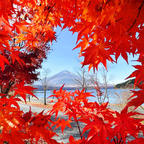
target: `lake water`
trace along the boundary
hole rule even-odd
[[[108,95],[110,104],[111,103],[116,103],[114,104],[118,103],[117,104],[121,103],[125,100],[126,100],[129,95],[130,89],[119,89],[109,88],[108,91]],[[36,91],[34,94],[39,98],[43,98],[44,96],[44,95],[43,91]],[[46,95],[47,97],[53,94],[53,91],[52,90],[48,90],[47,92],[46,90]],[[94,96],[96,95],[96,91],[94,89],[92,90],[88,90],[88,92],[91,92]],[[97,101],[97,97],[90,97],[89,100],[92,101]],[[108,101],[108,99],[106,99],[105,102]],[[101,90],[104,92],[104,89]],[[75,90],[70,90],[73,91]],[[69,89],[68,91],[70,91]]]

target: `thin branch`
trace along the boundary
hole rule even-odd
[[[78,120],[76,120],[77,125],[81,139],[82,139],[82,135],[81,131]]]
[[[144,110],[144,107],[140,106],[140,108]]]
[[[80,138],[82,139],[82,134],[79,123],[77,119],[77,117],[75,113],[73,114],[75,114],[75,118],[74,119],[77,125],[77,127],[79,131]],[[72,111],[70,112],[73,112],[73,109],[72,108],[68,108]]]
[[[82,84],[81,80],[74,78],[74,82],[75,81],[81,85],[82,85]]]
[[[142,8],[144,4],[144,0],[143,1],[140,6],[139,6],[137,15],[135,19],[132,24],[127,31],[128,32],[131,30],[136,23],[137,20],[140,14]]]

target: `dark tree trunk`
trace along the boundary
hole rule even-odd
[[[46,87],[44,87],[44,105],[46,105]]]
[[[29,103],[30,101],[30,95],[28,95]]]

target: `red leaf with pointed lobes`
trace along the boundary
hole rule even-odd
[[[84,133],[87,131],[89,131],[88,133],[87,142],[88,144],[96,142],[101,143],[108,143],[107,137],[111,137],[110,136],[112,130],[111,128],[112,124],[110,123],[105,123],[105,122],[101,117],[95,116],[92,118],[91,119],[89,115],[86,117],[88,117],[87,121],[85,117],[83,120],[83,118],[79,120],[81,121],[85,123],[86,123],[86,125],[83,130],[83,134]]]
[[[132,111],[128,112],[128,107],[125,107],[120,113],[116,112],[116,117],[114,127],[115,125],[114,129],[114,133],[118,134],[116,133],[120,134],[123,141],[126,141],[126,137],[129,135],[133,136],[134,137],[138,136],[137,135],[140,131],[140,127],[142,126],[141,121],[142,123],[143,119],[139,119],[135,118],[137,114],[138,116],[140,113]]]
[[[110,55],[109,51],[105,50],[103,46],[99,45],[97,45],[91,44],[90,46],[85,49],[82,53],[82,57],[83,55],[84,57],[83,65],[87,65],[91,64],[94,68],[98,69],[98,66],[101,62],[105,67],[106,69],[107,67],[107,60],[111,61],[109,62],[114,62],[114,61]]]
[[[85,139],[86,138],[75,140],[73,136],[70,136],[69,139],[69,143],[66,144],[86,144]]]
[[[5,67],[5,63],[9,65],[9,63],[8,59],[4,57],[4,56],[0,54],[0,66],[2,71],[4,71]]]
[[[11,51],[11,54],[10,55],[12,59],[12,61],[13,65],[15,61],[19,61],[18,62],[21,66],[25,65],[25,63],[19,56],[21,52],[19,51],[13,51],[15,50]]]
[[[133,94],[129,99],[129,102],[127,104],[128,107],[132,106],[136,107],[134,108],[136,109],[144,103],[144,97],[143,93],[144,95],[144,90],[139,90],[137,91],[133,91],[132,90]]]
[[[128,78],[126,79],[135,77],[135,83],[134,84],[136,85],[142,83],[140,82],[144,82],[144,75],[143,77],[144,73],[144,64],[140,65],[137,65],[133,67],[136,69],[129,77],[126,77]]]
[[[5,67],[8,67],[9,51],[9,45],[12,40],[14,29],[19,35],[18,40],[26,42],[22,50],[26,51],[30,53],[39,49],[37,53],[39,56],[34,62],[38,61],[45,57],[45,44],[55,39],[53,27],[63,24],[63,28],[69,28],[73,33],[77,31],[78,35],[79,47],[81,48],[80,55],[84,56],[84,60],[83,65],[89,65],[89,68],[98,68],[98,66],[101,62],[106,68],[107,61],[114,62],[112,55],[115,56],[116,62],[120,54],[128,62],[127,54],[134,54],[143,55],[144,35],[144,13],[144,0],[138,0],[127,1],[121,0],[101,0],[97,1],[69,0],[54,0],[50,1],[34,0],[0,0],[0,26],[1,30],[0,39],[1,52],[7,52],[7,57],[1,53],[0,58],[0,66],[3,71]],[[132,118],[136,113],[129,113],[126,108],[120,113],[116,113],[115,119],[112,113],[107,110],[105,105],[99,106],[98,104],[87,101],[88,94],[84,94],[83,92],[72,92],[72,93],[61,90],[55,93],[55,97],[59,98],[57,104],[53,109],[56,114],[60,110],[67,113],[69,117],[75,116],[75,120],[84,120],[82,121],[88,125],[85,129],[91,129],[86,143],[94,144],[93,143],[107,144],[106,137],[110,138],[119,132],[124,137],[131,134],[135,137],[139,132],[139,124],[139,120]],[[7,108],[1,102],[0,121],[1,121],[0,125],[5,125],[1,133],[2,139],[1,143],[7,141],[10,143],[24,143],[24,139],[29,139],[31,143],[37,143],[42,138],[48,143],[57,143],[56,141],[51,139],[55,134],[47,128],[49,120],[47,116],[43,116],[42,112],[38,116],[32,117],[30,125],[27,121],[21,128],[17,127],[9,128],[10,126],[8,119],[19,118],[19,113],[17,113],[15,107],[9,107],[13,102],[12,98]],[[17,84],[14,89],[16,94],[20,94],[25,99],[27,93],[32,94],[30,86],[24,86],[24,82],[23,84]],[[132,99],[128,104],[131,105],[139,106],[143,101],[142,99],[143,91],[139,91],[139,93],[134,92]],[[143,62],[140,61],[142,65],[136,67],[137,70],[133,73],[132,77],[136,77],[136,81],[140,84],[143,80]],[[70,137],[70,143],[79,143],[84,144],[85,141],[80,140],[76,140],[72,137]],[[27,29],[21,28],[23,21],[29,21]],[[21,76],[26,82],[26,74],[19,75],[19,79]],[[19,61],[16,53],[16,58],[11,57],[14,64],[15,60]],[[134,140],[135,143],[142,143],[141,137],[139,140]],[[28,116],[25,116],[26,122],[31,116],[30,112]],[[114,130],[112,135],[107,133],[113,128]],[[1,82],[1,86],[6,83],[8,85],[7,81]],[[5,74],[2,72],[1,80]],[[10,78],[15,74],[9,74]],[[16,21],[16,25],[12,24]],[[16,82],[20,82],[16,78]],[[39,54],[42,49],[42,53],[39,55]],[[127,141],[123,141],[124,144]]]
[[[132,141],[128,142],[128,144],[144,144],[144,138],[138,138]]]
[[[8,22],[8,17],[11,13],[12,15],[13,5],[13,1],[15,0],[9,0],[5,1],[3,0],[1,1],[0,2],[0,17],[3,16]]]
[[[23,114],[22,119],[25,121],[23,122],[28,122],[32,117],[31,106],[29,112]]]
[[[8,35],[7,31],[3,30],[4,31],[0,31],[0,41],[3,42],[10,39],[9,35]]]
[[[55,121],[53,125],[57,126],[54,128],[56,129],[60,127],[61,127],[62,134],[63,133],[65,128],[67,127],[72,128],[70,124],[72,121],[70,120],[66,120],[58,118],[60,119],[56,120],[56,123]]]
[[[85,89],[81,89],[83,90],[75,90],[73,93],[74,97],[74,101],[87,101],[89,97],[95,97],[89,92],[85,92]]]
[[[12,96],[9,98],[5,97],[7,96],[3,94],[0,95],[4,98],[1,98],[0,104],[3,105],[8,106],[6,107],[10,107],[14,106],[18,109],[16,110],[20,110],[20,108],[18,102],[19,101],[21,100],[18,98],[14,98],[16,97]]]
[[[14,96],[19,95],[25,100],[26,103],[26,96],[27,94],[31,95],[36,98],[39,99],[33,94],[33,90],[37,89],[30,86],[24,86],[24,81],[20,83],[15,86],[17,88],[14,88],[15,94],[14,92]]]

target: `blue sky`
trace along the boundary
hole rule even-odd
[[[80,61],[83,60],[78,57],[79,55],[79,50],[81,49],[72,50],[76,45],[77,34],[73,34],[66,29],[62,31],[60,30],[62,29],[58,28],[56,29],[57,35],[57,41],[52,44],[51,49],[52,49],[50,53],[48,54],[48,58],[44,61],[42,65],[42,70],[41,68],[40,72],[44,69],[49,69],[48,75],[49,77],[55,74],[64,70],[68,70],[68,71],[76,73],[81,67]],[[121,82],[123,82],[126,77],[129,76],[130,73],[134,71],[134,68],[130,65],[133,65],[137,63],[132,60],[136,60],[136,58],[134,58],[131,56],[129,56],[129,65],[120,57],[117,64],[114,64],[108,63],[108,82],[111,84],[115,84]],[[101,80],[101,77],[100,78]]]

